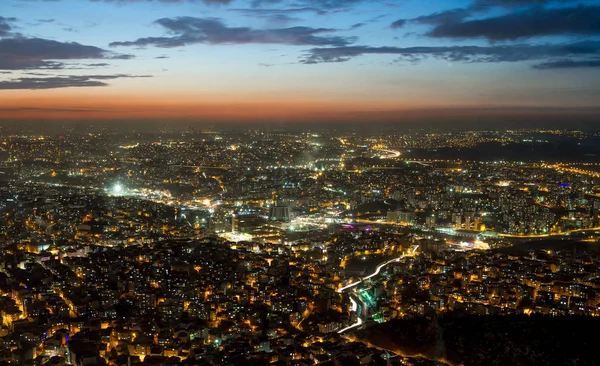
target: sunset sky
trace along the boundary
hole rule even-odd
[[[599,116],[600,86],[600,1],[488,0],[447,1],[403,0],[5,0],[0,0],[0,119],[122,119],[137,118],[219,120],[285,121],[408,120],[412,118],[457,118],[479,116],[531,116],[539,118],[550,115]]]

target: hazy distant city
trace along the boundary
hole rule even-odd
[[[6,134],[0,138],[1,219],[0,312],[2,319],[0,353],[3,364],[36,365],[181,365],[223,364],[340,365],[531,364],[550,359],[559,364],[588,364],[595,351],[573,338],[583,324],[592,324],[600,313],[599,241],[600,231],[600,133],[568,130],[445,131],[363,132],[340,128],[295,133],[279,127],[225,130],[191,127],[153,133],[77,132]],[[531,343],[535,337],[561,344],[550,348]],[[539,333],[540,326],[561,329],[560,334]],[[498,356],[498,344],[508,351]]]

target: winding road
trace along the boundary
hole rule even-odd
[[[371,274],[361,278],[357,281],[340,288],[336,292],[341,293],[355,287],[364,281],[365,281],[380,274],[381,269],[390,264],[399,262],[403,258],[409,256],[409,254],[405,254],[397,258],[392,259],[385,262],[377,266],[375,271]],[[343,333],[354,328],[361,326],[364,322],[363,318],[357,314],[357,321],[353,324],[342,329],[338,330],[338,333]],[[350,310],[356,312],[358,309],[358,305],[351,295],[350,300],[351,305]]]
[[[408,255],[403,255],[403,256],[387,261],[377,266],[376,270],[371,274],[362,278],[359,280],[355,282],[349,284],[343,287],[338,289],[337,292],[340,293],[344,292],[346,290],[356,286],[364,281],[376,276],[380,273],[381,269],[391,263],[398,262],[400,261],[400,259],[405,257]]]
[[[388,154],[386,155],[380,155],[380,158],[383,159],[388,159],[397,158],[401,156],[401,152],[396,150],[381,149],[377,149],[375,150]]]
[[[363,324],[363,319],[359,316],[357,316],[357,322],[349,326],[338,331],[338,333],[342,333],[359,326]],[[356,311],[358,310],[358,306],[355,300],[351,297],[350,296],[351,307],[351,311],[357,312]]]

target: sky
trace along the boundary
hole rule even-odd
[[[600,121],[600,1],[540,0],[139,0],[0,0],[0,120],[178,120],[219,121],[336,121],[485,120],[564,118],[570,120]]]

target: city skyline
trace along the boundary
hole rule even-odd
[[[119,133],[110,128],[98,131],[90,122],[80,128],[0,134],[0,318],[0,365],[52,366],[243,365],[347,366],[472,365],[596,364],[595,337],[579,337],[583,325],[592,326],[600,314],[600,132],[571,129],[536,129],[449,131],[432,130],[359,132],[347,126],[292,131],[275,128],[165,128],[152,132]]]
[[[501,0],[443,1],[425,4],[415,1],[359,1],[311,0],[251,1],[237,0],[60,1],[8,0],[0,13],[0,107],[4,120],[68,119],[73,120],[134,119],[221,121],[398,121],[431,120],[466,121],[516,119],[538,121],[563,118],[594,121],[599,114],[596,106],[600,88],[600,24],[600,5],[598,1],[505,1]]]

